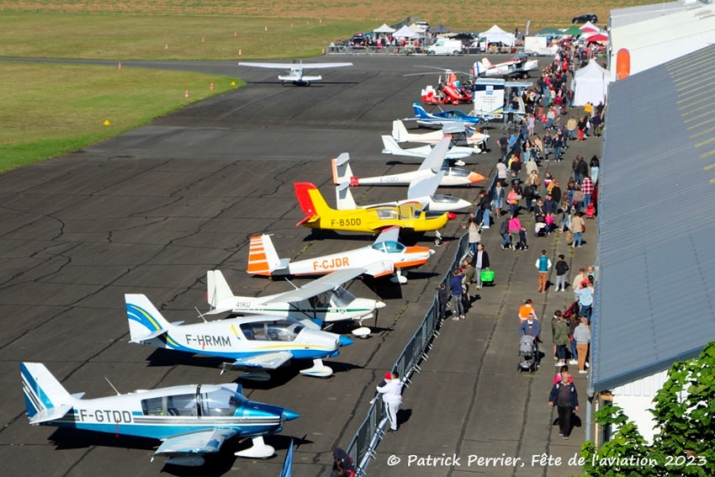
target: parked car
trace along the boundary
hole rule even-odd
[[[350,41],[350,45],[354,48],[364,48],[368,46],[368,41],[366,37],[361,33],[358,33],[354,35]]]
[[[572,18],[572,23],[585,23],[590,21],[592,23],[596,23],[598,22],[598,18],[596,14],[592,14],[588,13],[590,14],[583,14]]]

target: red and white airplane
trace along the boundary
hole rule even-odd
[[[279,257],[268,234],[251,237],[247,272],[251,274],[270,277],[293,275],[321,275],[340,270],[359,268],[364,269],[366,274],[377,278],[395,273],[395,281],[406,284],[407,280],[401,272],[406,269],[418,267],[425,264],[434,251],[424,246],[405,246],[398,241],[399,227],[389,227],[380,234],[372,245],[352,250],[294,262]]]
[[[475,62],[472,69],[472,75],[482,77],[500,77],[517,76],[528,77],[530,71],[539,71],[538,60],[530,59],[525,54],[520,54],[505,62],[493,64],[485,57],[479,62]]]
[[[436,144],[444,138],[450,138],[452,145],[457,146],[471,146],[480,149],[480,153],[486,148],[486,144],[490,136],[482,132],[477,132],[458,123],[445,125],[441,130],[424,133],[410,133],[407,129],[402,121],[398,119],[393,121],[392,135],[393,139],[399,143],[409,142],[411,143]]]

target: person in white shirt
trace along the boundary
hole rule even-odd
[[[385,386],[377,386],[377,392],[382,394],[382,399],[385,404],[390,424],[390,428],[389,432],[397,432],[397,413],[402,402],[402,392],[403,384],[400,380],[397,372],[388,373],[385,374]]]

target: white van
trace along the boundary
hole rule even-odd
[[[437,40],[437,42],[430,46],[427,50],[427,55],[457,55],[461,54],[462,50],[462,44],[461,40],[454,40],[441,38]]]

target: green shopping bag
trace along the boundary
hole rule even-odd
[[[493,282],[495,277],[495,272],[492,270],[482,270],[481,273],[481,281],[484,282]]]

